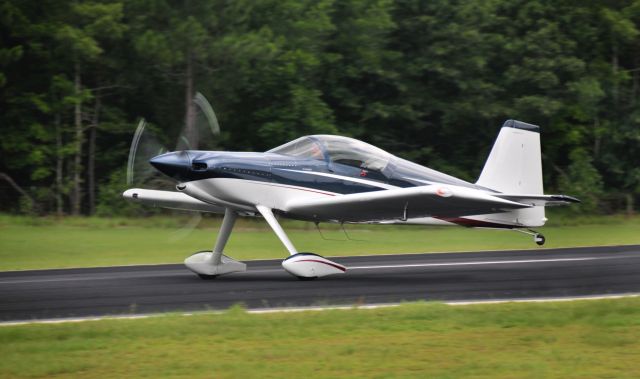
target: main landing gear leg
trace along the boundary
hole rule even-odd
[[[246,264],[235,260],[223,254],[223,252],[237,218],[237,213],[227,207],[225,214],[213,251],[204,251],[193,254],[185,260],[185,266],[203,279],[212,279],[217,276],[234,272],[241,272],[246,271]]]
[[[519,229],[512,229],[514,230],[521,233],[533,236],[534,241],[537,245],[541,246],[545,244],[546,239],[545,238],[542,234],[530,229],[525,230]]]
[[[272,210],[264,206],[258,205],[257,208],[267,222],[279,238],[290,254],[290,256],[282,262],[282,266],[290,274],[297,277],[301,280],[312,280],[324,276],[346,272],[346,267],[331,261],[319,255],[311,253],[299,253],[293,245],[273,214]]]

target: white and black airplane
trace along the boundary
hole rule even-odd
[[[513,229],[533,235],[536,243],[542,246],[545,237],[529,229],[546,224],[545,207],[580,202],[573,197],[562,195],[544,195],[543,188],[539,126],[509,119],[504,123],[477,182],[471,183],[403,159],[356,139],[331,135],[315,135],[302,137],[266,152],[234,152],[183,150],[156,156],[149,161],[156,169],[178,181],[177,191],[162,191],[136,188],[125,191],[123,196],[133,201],[154,206],[200,212],[224,213],[224,218],[213,250],[194,254],[185,260],[186,266],[204,279],[246,270],[246,265],[223,254],[237,216],[263,216],[290,254],[281,264],[287,272],[302,279],[310,279],[345,272],[348,268],[313,253],[298,252],[275,217],[319,222],[442,225]]]

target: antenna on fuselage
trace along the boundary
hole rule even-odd
[[[366,240],[357,239],[351,238],[349,234],[347,232],[344,226],[344,222],[340,222],[340,226],[347,240],[343,239],[337,239],[329,238],[325,237],[321,230],[319,226],[319,222],[314,222],[315,225],[320,235],[323,240],[332,241],[351,241],[366,242]]]
[[[322,232],[319,226],[319,222],[314,222],[315,225],[322,239],[328,241],[346,241],[342,239],[326,238]]]
[[[343,231],[348,240],[352,241],[365,242],[366,242],[366,240],[358,239],[351,238],[350,236],[347,232],[345,227],[344,226],[344,222],[341,222],[340,224]]]

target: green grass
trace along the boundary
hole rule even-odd
[[[150,219],[120,219],[70,218],[59,220],[48,218],[32,218],[0,216],[0,270],[7,270],[137,264],[178,263],[195,251],[211,249],[217,232],[218,219],[206,219],[203,227],[195,229],[183,235],[176,229],[185,219],[160,218]],[[537,249],[530,236],[508,231],[472,229],[457,227],[382,226],[378,225],[347,226],[350,236],[359,241],[346,241],[343,233],[334,226],[322,226],[325,237],[339,240],[324,240],[312,224],[297,222],[286,222],[283,226],[300,251],[309,251],[328,256],[455,251],[473,251],[491,249]],[[547,238],[546,247],[560,247],[593,245],[640,244],[640,217],[626,218],[619,217],[605,218],[600,217],[582,225],[562,225],[540,228]],[[283,258],[288,254],[274,234],[262,220],[242,220],[235,229],[226,250],[227,254],[237,259]]]
[[[111,320],[58,324],[37,324],[0,327],[0,377],[7,378],[100,378],[104,377],[233,378],[333,378],[337,377],[408,378],[637,378],[640,369],[640,298],[573,302],[452,306],[435,303],[414,303],[395,308],[368,310],[342,310],[296,313],[248,314],[238,307],[221,314],[187,316],[170,315],[138,320]]]

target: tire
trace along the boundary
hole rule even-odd
[[[216,275],[212,275],[200,274],[196,274],[203,280],[212,280],[216,278],[218,276]]]
[[[545,237],[541,234],[536,234],[534,238],[535,243],[540,246],[544,245],[546,241]]]
[[[309,277],[297,276],[297,278],[301,281],[311,281],[316,279],[319,277]]]

